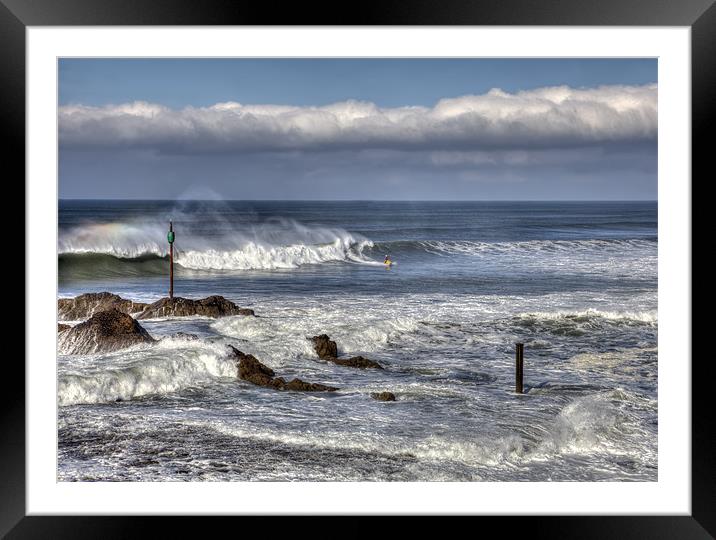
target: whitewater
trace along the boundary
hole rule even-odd
[[[657,217],[655,203],[533,203],[61,201],[58,241],[59,297],[71,297],[86,292],[110,291],[136,301],[152,302],[166,295],[168,256],[165,231],[171,218],[176,232],[175,294],[194,299],[217,293],[256,312],[257,317],[149,319],[140,322],[158,342],[104,354],[68,355],[58,349],[58,480],[63,481],[185,480],[195,481],[657,481],[658,395]],[[239,381],[227,344],[253,355],[286,378],[298,377],[340,388],[334,393],[278,392]],[[384,370],[355,370],[319,360],[307,337],[325,333],[337,342],[340,355],[364,355],[383,364]],[[525,343],[525,395],[514,394],[514,343]],[[371,393],[393,391],[396,402],[377,402]],[[389,269],[381,263],[387,253],[399,264]]]

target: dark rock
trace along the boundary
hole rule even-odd
[[[237,360],[238,374],[239,378],[260,386],[271,386],[275,373],[273,370],[263,364],[256,358],[252,355],[244,353],[230,345],[231,348]]]
[[[287,390],[300,391],[336,391],[337,388],[324,385],[317,383],[308,383],[298,378],[294,378],[283,386],[283,389]]]
[[[354,367],[363,369],[368,368],[383,369],[380,364],[362,356],[358,356],[345,359],[337,358],[337,345],[335,341],[330,340],[329,335],[324,334],[310,338],[314,345],[314,349],[321,359],[340,365],[350,367]]]
[[[60,351],[66,354],[87,354],[111,351],[142,343],[150,343],[155,341],[148,333],[133,317],[117,309],[114,308],[96,313],[90,319],[62,332],[59,336],[58,342]]]
[[[364,369],[367,368],[383,369],[383,367],[378,363],[362,356],[358,356],[345,359],[338,358],[334,359],[326,359],[329,361],[339,365]]]
[[[58,327],[57,329],[58,333],[62,332],[71,328],[71,326],[70,325],[62,324],[58,323]]]
[[[231,351],[235,358],[237,365],[239,378],[260,386],[272,388],[279,390],[304,391],[335,391],[337,388],[315,383],[308,383],[296,378],[287,383],[282,377],[275,377],[275,372],[270,368],[259,361],[252,355],[243,353],[234,347],[229,345]]]
[[[195,300],[178,297],[170,298],[166,297],[159,300],[146,307],[137,317],[137,319],[143,319],[163,317],[173,317],[192,316],[196,315],[216,318],[234,315],[238,315],[255,316],[254,311],[250,309],[237,307],[237,305],[221,296],[215,295],[199,300]]]
[[[389,392],[382,392],[378,393],[371,393],[371,397],[376,400],[381,401],[395,401],[396,399],[395,395],[393,393]]]
[[[60,320],[83,320],[88,318],[98,312],[114,308],[124,313],[129,314],[140,312],[146,308],[149,304],[124,299],[117,295],[107,292],[102,292],[98,293],[87,293],[71,299],[58,299],[58,316]]]
[[[321,359],[332,359],[337,357],[337,347],[336,342],[331,340],[325,333],[321,335],[310,338],[314,345],[314,349]]]
[[[172,338],[182,339],[190,341],[195,341],[199,340],[199,336],[195,334],[191,333],[187,333],[179,331],[171,335]]]

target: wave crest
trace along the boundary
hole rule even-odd
[[[327,228],[303,225],[292,220],[274,219],[261,224],[248,226],[242,230],[224,229],[219,232],[193,231],[189,225],[186,233],[177,233],[174,256],[176,265],[193,270],[246,270],[291,269],[306,265],[333,262],[348,262],[366,264],[380,264],[364,256],[363,250],[373,246],[372,240],[339,228]],[[164,238],[166,234],[166,225],[158,223],[141,224],[112,223],[108,224],[91,224],[71,229],[61,234],[58,249],[62,261],[73,259],[74,264],[81,264],[83,256],[108,256],[127,262],[144,262],[168,257],[168,248]]]

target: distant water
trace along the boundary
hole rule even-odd
[[[134,300],[152,301],[168,294],[167,224],[172,219],[176,233],[175,295],[197,298],[219,293],[260,316],[141,321],[150,333],[159,338],[179,331],[199,334],[200,342],[167,337],[157,344],[103,355],[58,356],[59,480],[375,480],[542,481],[657,480],[657,205],[653,202],[247,202],[61,201],[59,216],[59,296],[106,290]],[[256,356],[282,376],[338,386],[336,394],[276,392],[236,380],[236,369],[226,355],[226,343]],[[351,369],[319,361],[306,337],[325,332],[337,341],[340,354],[363,355],[384,364],[385,371]],[[514,342],[525,342],[525,395],[514,395]],[[369,396],[378,390],[396,393],[396,403],[377,402]],[[388,253],[397,264],[388,269],[381,262]]]

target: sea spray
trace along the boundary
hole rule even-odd
[[[205,231],[195,231],[192,226],[183,231],[179,221],[176,226],[176,264],[190,270],[234,270],[289,269],[308,264],[319,264],[329,262],[352,262],[366,264],[378,264],[364,256],[363,251],[373,245],[370,240],[342,229],[306,226],[293,220],[273,219],[266,222],[229,230],[222,230],[209,236]],[[59,255],[67,260],[68,256],[76,257],[80,255],[105,255],[121,259],[132,259],[142,263],[154,257],[161,258],[168,256],[168,246],[163,240],[166,233],[166,225],[160,222],[136,223],[86,224],[61,233],[58,246]],[[96,258],[88,263],[97,262]]]

